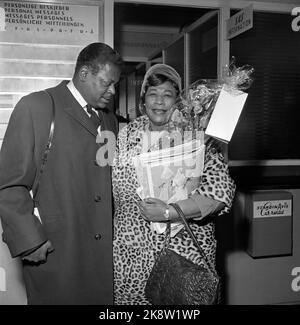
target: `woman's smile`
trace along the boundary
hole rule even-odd
[[[152,110],[155,114],[160,115],[162,115],[166,113],[168,111],[166,110],[157,108],[153,108]]]

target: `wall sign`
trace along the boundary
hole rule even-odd
[[[253,26],[253,5],[251,5],[241,10],[226,21],[227,23],[227,39],[230,39],[252,28]]]
[[[276,217],[291,216],[292,214],[292,201],[290,200],[271,200],[269,201],[254,201],[253,204],[253,217],[255,218],[259,218]]]
[[[53,44],[76,45],[80,45],[100,40],[98,39],[98,26],[99,6],[66,5],[57,3],[34,3],[10,1],[0,1],[0,16],[1,20],[0,25],[0,41],[5,42],[40,43]],[[5,14],[5,22],[3,22],[3,9]]]

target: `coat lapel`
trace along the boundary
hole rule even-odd
[[[64,106],[64,110],[82,126],[87,129],[90,133],[96,137],[97,135],[97,130],[92,122],[79,104],[76,105],[78,106]]]
[[[59,98],[59,99],[62,103],[62,106],[66,113],[72,117],[75,120],[90,133],[94,136],[96,137],[97,135],[97,130],[92,122],[87,115],[84,110],[79,104],[66,86],[68,81],[62,81],[64,82],[60,83],[57,87]]]

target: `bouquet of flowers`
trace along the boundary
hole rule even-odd
[[[252,74],[254,70],[251,66],[247,65],[240,67],[236,67],[235,62],[235,58],[232,58],[230,65],[225,67],[223,70],[223,75],[221,80],[209,79],[200,79],[195,82],[186,90],[180,95],[170,121],[170,129],[185,131],[206,131],[215,108],[220,106],[220,110],[223,113],[224,117],[229,114],[229,118],[231,118],[229,109],[231,105],[238,104],[239,106],[238,112],[240,113],[247,96],[248,95],[243,92],[250,87],[253,81]],[[225,96],[219,96],[222,93],[230,94],[229,99],[232,98],[231,102],[222,98]],[[231,123],[234,119],[235,124],[232,127],[236,126],[238,116],[232,116]]]
[[[143,139],[143,146],[147,150],[142,150],[141,154],[134,158],[134,163],[140,187],[136,191],[142,199],[149,196],[158,198],[168,203],[186,199],[195,190],[199,187],[204,167],[205,147],[204,134],[212,120],[218,121],[218,117],[212,119],[213,114],[219,109],[223,115],[228,117],[230,123],[236,124],[236,115],[232,117],[229,113],[233,105],[235,113],[237,108],[241,111],[247,95],[243,90],[249,88],[253,80],[251,76],[253,68],[249,66],[236,67],[233,60],[230,65],[224,69],[222,81],[204,79],[198,80],[179,96],[170,120],[168,131],[156,132],[158,134],[151,134],[151,140],[145,132]],[[164,232],[166,228],[166,223],[152,222],[151,225],[153,230],[158,233]],[[181,222],[171,223],[171,236],[175,236],[183,226]],[[218,130],[222,128],[223,124],[228,128],[224,117],[222,117]]]

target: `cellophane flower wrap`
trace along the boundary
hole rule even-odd
[[[190,131],[205,131],[216,104],[220,93],[222,89],[233,95],[243,92],[250,87],[253,81],[252,75],[255,70],[249,65],[244,65],[240,67],[236,67],[235,62],[235,58],[232,58],[230,65],[225,67],[223,71],[221,80],[213,79],[200,79],[191,84],[188,89],[183,91],[179,97],[170,122],[170,129],[180,130],[181,132]]]

